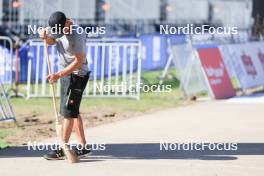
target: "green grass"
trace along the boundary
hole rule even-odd
[[[103,107],[111,107],[119,109],[122,111],[146,111],[150,109],[172,107],[178,104],[180,95],[179,86],[179,81],[175,77],[171,76],[164,80],[163,86],[167,85],[171,85],[171,92],[165,92],[141,92],[141,96],[139,101],[131,99],[119,98],[87,98],[83,99],[81,109],[83,113],[92,106]],[[21,111],[30,112],[34,115],[42,114],[50,111],[51,107],[51,100],[47,98],[32,98],[27,100],[20,98],[12,98],[11,103],[13,106],[15,111]],[[142,72],[142,81],[143,85],[149,85],[147,86],[155,85],[159,85],[159,77],[163,71],[154,71],[150,72]],[[168,73],[171,74],[172,70]]]
[[[238,88],[239,88],[239,81],[235,78],[231,78],[231,82],[233,86],[235,89]]]
[[[169,79],[168,78],[164,80],[164,82],[163,86],[166,85],[171,85],[171,91],[167,92],[141,92],[140,100],[138,101],[130,99],[105,99],[107,98],[101,99],[84,99],[82,106],[88,107],[91,106],[104,106],[118,108],[124,111],[139,111],[141,112],[156,108],[163,108],[175,106],[179,101],[180,93],[179,88],[179,84],[178,80],[173,77]],[[155,71],[153,72],[143,72],[142,75],[142,81],[143,85],[147,85],[149,86],[154,85],[158,85],[159,83],[159,75],[160,77],[162,71]]]

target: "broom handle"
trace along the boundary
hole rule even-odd
[[[54,85],[53,83],[49,85],[51,85],[52,96],[53,102],[54,113],[55,112],[56,123],[60,122],[59,121],[58,113],[56,104],[55,93],[54,89]],[[51,65],[48,52],[48,46],[46,40],[44,40],[44,51],[45,49],[44,53],[45,57],[48,67],[48,73],[51,74]]]

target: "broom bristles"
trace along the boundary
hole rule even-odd
[[[64,153],[69,163],[77,163],[79,159],[78,158],[76,154],[72,151],[70,149],[68,145],[67,144],[63,144],[62,147]]]

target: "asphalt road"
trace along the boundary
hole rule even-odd
[[[222,176],[231,175],[248,176],[246,175],[262,176],[264,172],[264,101],[244,101],[235,100],[203,102],[188,106],[166,110],[118,122],[112,124],[108,124],[86,130],[86,133],[88,142],[93,144],[94,150],[92,156],[76,164],[68,164],[65,160],[59,161],[48,161],[40,157],[47,151],[28,151],[26,146],[16,147],[0,150],[0,175],[7,176],[17,175],[30,176],[35,176],[72,175],[85,176],[90,175],[94,176],[101,175],[107,176],[130,175],[181,175]],[[183,149],[183,145],[201,146],[201,142],[208,146],[210,144],[212,148],[205,147],[203,150],[187,149]],[[225,145],[230,146],[223,150],[213,149],[214,146],[222,146]],[[164,146],[167,142],[170,150],[165,150]],[[105,150],[99,150],[98,144],[101,144]],[[48,139],[43,142],[54,142],[54,139]]]

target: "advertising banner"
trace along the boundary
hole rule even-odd
[[[237,94],[236,93],[229,78],[228,74],[223,61],[222,60],[221,55],[218,48],[201,48],[199,49],[198,50],[199,58],[204,71],[207,78],[208,84],[209,84],[212,96],[216,99],[223,99],[235,96]]]
[[[228,66],[228,69],[233,69],[240,84],[240,88],[245,89],[264,85],[264,61],[263,57],[264,53],[264,43],[262,42],[249,42],[251,43],[239,44],[235,44],[223,46],[220,46],[221,54],[222,55],[225,62],[232,62],[232,68]]]

